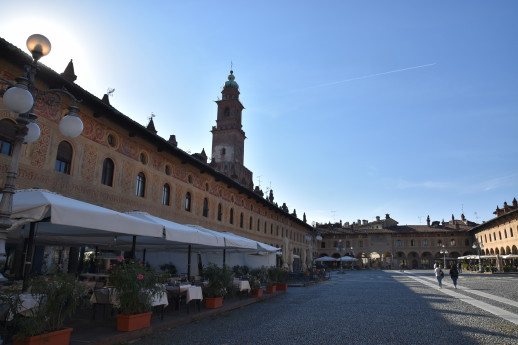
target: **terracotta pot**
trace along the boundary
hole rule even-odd
[[[219,297],[211,298],[207,297],[206,299],[205,297],[206,308],[209,309],[213,309],[217,308],[222,307],[223,299],[223,297]]]
[[[266,287],[266,292],[270,294],[275,292],[276,290],[276,285],[270,285]]]
[[[280,283],[276,284],[276,290],[279,291],[286,291],[288,287],[288,284],[286,283]]]
[[[146,313],[131,315],[117,314],[117,331],[132,331],[145,328],[150,327],[150,324],[152,312],[148,312]]]
[[[21,341],[13,340],[13,345],[50,345],[48,344],[57,345],[69,345],[70,339],[70,335],[73,329],[71,328],[68,328],[61,330],[40,335],[36,336],[28,337]]]
[[[261,288],[257,289],[252,289],[251,293],[253,298],[254,296],[255,298],[263,296],[263,289]]]

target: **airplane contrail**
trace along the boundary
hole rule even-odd
[[[428,64],[417,66],[411,67],[395,70],[384,72],[358,77],[343,80],[324,84],[322,84],[312,87],[314,88],[318,87],[329,86],[344,83],[357,80],[365,79],[375,77],[377,76],[390,74],[404,71],[421,68],[432,66],[437,64],[435,63],[430,63],[432,64]]]

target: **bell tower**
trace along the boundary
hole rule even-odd
[[[245,133],[242,129],[242,111],[244,108],[239,99],[239,87],[231,70],[227,80],[224,84],[222,92],[222,99],[217,101],[217,115],[216,126],[213,126],[211,131],[213,136],[212,145],[212,159],[211,164],[221,172],[242,184],[242,185],[251,189],[253,188],[252,172],[247,169],[244,165],[244,142],[246,138]]]

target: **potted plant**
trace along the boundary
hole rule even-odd
[[[278,268],[276,267],[269,267],[267,270],[268,281],[266,289],[267,294],[268,293],[274,293],[276,290],[276,286],[278,278]]]
[[[276,275],[277,275],[276,286],[276,290],[279,291],[286,291],[288,287],[288,282],[287,284],[289,273],[289,272],[283,268],[277,267],[276,270],[277,270]]]
[[[2,298],[8,305],[7,317],[10,329],[13,335],[13,343],[21,345],[32,344],[69,344],[72,328],[63,328],[64,321],[75,311],[79,308],[87,305],[87,289],[76,281],[73,275],[59,272],[52,275],[37,277],[31,281],[31,294],[23,293],[19,287],[13,287],[4,291]],[[22,299],[32,298],[35,303],[34,307],[29,311],[22,308]],[[25,316],[18,313],[24,310]]]
[[[261,287],[263,282],[266,282],[268,278],[267,269],[263,266],[261,267],[252,269],[250,272],[249,282],[250,284],[252,297],[261,297],[263,294],[263,290]]]
[[[163,292],[163,287],[157,284],[157,278],[154,271],[142,263],[131,260],[125,260],[122,256],[118,259],[118,263],[110,266],[110,273],[109,282],[114,288],[115,298],[118,302],[118,307],[121,313],[117,315],[117,331],[129,331],[149,327],[152,313],[152,298],[157,295]]]
[[[223,297],[233,290],[232,277],[232,272],[227,266],[221,267],[211,263],[203,268],[203,272],[204,278],[208,280],[208,284],[203,287],[203,292],[205,297],[206,307],[207,309],[222,307]]]

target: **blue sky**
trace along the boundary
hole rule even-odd
[[[54,1],[27,1],[2,4],[0,14],[0,36],[24,50],[26,37],[33,33],[45,34],[53,44],[51,54],[40,61],[60,73],[73,58],[79,85],[100,98],[110,87],[115,89],[111,104],[137,122],[146,125],[152,112],[158,134],[167,139],[174,133],[181,149],[193,153],[204,150],[211,156],[211,130],[216,118],[216,101],[229,72],[231,60],[244,107],[243,128],[246,133],[245,164],[254,174],[254,183],[264,189],[273,189],[275,202],[287,204],[290,211],[295,208],[299,217],[305,212],[309,222],[372,220],[387,213],[402,224],[425,224],[427,214],[434,220],[459,218],[462,211],[470,221],[490,220],[495,207],[518,196],[518,50],[516,46],[518,2],[510,0],[493,1],[342,1],[92,1],[76,2]]]

